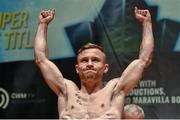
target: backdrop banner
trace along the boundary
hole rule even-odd
[[[56,14],[54,19],[49,25],[47,38],[50,58],[61,70],[65,78],[70,79],[79,86],[80,82],[75,70],[76,58],[76,52],[81,46],[88,42],[95,43],[102,46],[107,55],[107,60],[110,65],[110,69],[104,78],[104,84],[113,78],[120,76],[129,63],[138,57],[140,44],[142,37],[142,26],[136,19],[134,15],[134,7],[136,6],[140,9],[149,9],[151,13],[153,26],[153,32],[155,40],[155,48],[153,56],[153,62],[145,72],[141,81],[129,94],[126,98],[125,104],[130,104],[132,103],[140,105],[144,109],[146,118],[149,119],[155,118],[160,119],[180,119],[180,44],[180,13],[178,15],[180,0],[93,0],[37,0],[14,0],[10,2],[6,0],[1,0],[0,9],[0,118],[58,118],[57,97],[50,89],[45,82],[39,70],[34,61],[33,41],[35,36],[38,24],[38,16],[41,10],[46,10],[55,8]]]

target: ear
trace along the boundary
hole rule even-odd
[[[79,73],[78,66],[76,63],[75,67],[77,75]]]
[[[109,64],[105,64],[104,74],[105,73],[107,73],[109,69]]]

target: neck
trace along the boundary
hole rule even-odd
[[[85,93],[91,94],[96,92],[100,90],[102,87],[102,81],[92,82],[94,80],[88,80],[90,81],[82,82],[81,83],[81,91]]]

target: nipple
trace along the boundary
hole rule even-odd
[[[101,104],[101,108],[102,108],[106,105],[103,104]]]
[[[71,109],[74,109],[74,106],[72,104]]]

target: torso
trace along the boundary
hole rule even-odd
[[[123,92],[121,92],[116,95],[114,93],[113,89],[115,86],[117,82],[117,80],[111,80],[111,81],[107,83],[107,84],[104,88],[97,92],[92,94],[86,94],[81,92],[78,88],[73,82],[69,81],[66,82],[67,92],[67,96],[65,96],[59,95],[58,99],[59,117],[62,119],[90,119],[101,118],[106,119],[121,118],[122,109],[124,105],[124,98],[125,96]]]

